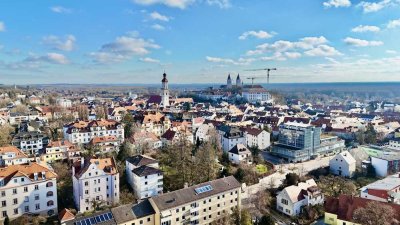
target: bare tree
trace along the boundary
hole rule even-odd
[[[390,206],[386,204],[380,203],[376,201],[372,201],[367,204],[367,206],[363,208],[359,208],[354,211],[353,217],[355,221],[356,222],[365,225],[378,225],[376,224],[385,225],[397,224],[399,223],[395,221],[395,210]]]
[[[4,126],[0,126],[0,147],[2,147],[10,145],[11,139],[12,141],[11,133],[13,130],[13,128],[9,125],[2,125]]]

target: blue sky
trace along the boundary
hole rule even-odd
[[[245,70],[269,67],[279,68],[271,77],[271,82],[337,82],[360,81],[400,81],[400,0],[357,1],[353,0],[89,0],[82,1],[72,0],[37,0],[33,1],[13,0],[0,1],[0,83],[13,84],[52,83],[158,83],[165,69],[171,83],[224,83],[228,73],[235,74],[240,73],[242,77],[257,76],[262,77],[256,82],[266,82],[264,72],[249,72]]]

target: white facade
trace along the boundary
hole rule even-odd
[[[243,91],[242,93],[242,97],[247,101],[253,103],[259,102],[262,103],[268,102],[272,102],[272,96],[268,93],[270,92],[262,91]]]
[[[210,136],[209,135],[211,129],[214,129],[214,127],[211,123],[209,124],[201,124],[197,130],[195,134],[195,140],[206,141],[208,140]]]
[[[153,159],[149,158],[145,156],[138,155],[128,158],[126,161],[126,167],[127,181],[130,185],[138,199],[142,199],[158,195],[163,193],[163,175],[161,170],[159,170],[159,165],[157,161]]]
[[[246,143],[248,147],[251,147],[256,146],[261,150],[263,150],[269,147],[270,145],[270,133],[264,130],[262,130],[262,132],[258,134],[254,134],[250,132],[245,132]]]
[[[85,164],[82,158],[80,162],[80,170],[77,171],[75,167],[73,167],[73,190],[75,206],[80,213],[91,210],[93,210],[93,204],[94,202],[100,205],[112,205],[119,202],[119,174],[115,165],[114,159],[110,158],[104,159],[92,159]]]
[[[56,100],[58,101],[56,101],[59,106],[66,108],[72,107],[72,101],[68,99],[62,98],[58,99]]]
[[[0,221],[4,220],[7,216],[11,219],[21,216],[24,214],[39,214],[45,216],[51,216],[57,214],[57,187],[56,174],[48,170],[47,168],[34,163],[27,165],[13,165],[8,167],[0,172]],[[10,175],[12,179],[5,179],[9,178]]]
[[[388,148],[395,150],[400,151],[400,138],[395,138],[397,139],[390,140],[389,143]]]
[[[386,177],[388,174],[388,169],[389,165],[388,164],[389,162],[387,160],[371,156],[371,164],[375,169],[376,175],[380,177]]]
[[[0,147],[0,166],[4,166],[15,165],[24,164],[29,162],[29,160],[28,156],[14,146],[10,146],[6,147]]]
[[[299,215],[301,212],[301,207],[309,205],[320,205],[324,204],[324,197],[318,188],[314,180],[310,179],[305,182],[302,182],[297,185],[293,185],[285,188],[277,195],[277,210],[289,216],[293,217]]]
[[[228,152],[231,149],[236,145],[238,144],[242,144],[245,145],[246,143],[245,137],[243,136],[241,137],[233,138],[221,137],[221,145],[224,152]]]
[[[238,144],[232,149],[228,152],[229,156],[229,161],[235,164],[242,164],[240,163],[248,164],[252,164],[252,154],[244,145],[240,144]]]
[[[114,126],[89,126],[85,129],[80,129],[73,127],[69,128],[69,127],[64,126],[63,131],[64,135],[64,139],[65,139],[74,144],[86,144],[90,142],[94,137],[115,136],[116,136],[121,143],[124,141],[124,129],[122,125],[123,124],[117,124]]]
[[[348,177],[352,177],[354,174],[356,170],[356,161],[348,151],[345,151],[338,154],[333,158],[330,160],[329,165],[330,171],[331,173],[339,176]]]

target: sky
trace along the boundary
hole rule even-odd
[[[87,0],[83,1],[73,0],[1,0],[0,5],[0,84],[42,84],[57,83],[106,84],[159,83],[163,72],[167,72],[170,83],[225,83],[228,74],[241,76],[244,82],[250,82],[249,77],[258,77],[254,82],[266,83],[266,72],[248,70],[277,67],[277,71],[272,71],[270,81],[275,83],[296,82],[355,82],[400,81],[400,0],[377,0],[373,1],[349,0]]]

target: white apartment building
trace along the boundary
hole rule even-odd
[[[301,182],[297,185],[293,185],[285,188],[277,195],[277,210],[289,216],[293,217],[299,215],[303,206],[312,205],[320,205],[324,204],[324,196],[313,179],[310,179],[305,182]]]
[[[182,189],[175,191],[166,193],[158,196],[152,197],[149,200],[155,211],[154,224],[159,225],[169,225],[192,224],[208,225],[226,215],[231,213],[236,207],[240,209],[241,203],[241,185],[233,176],[229,176]]]
[[[86,160],[82,158],[74,164],[72,169],[73,187],[74,202],[78,212],[82,213],[86,211],[93,210],[93,203],[100,205],[112,205],[119,202],[119,173],[114,158],[108,158],[100,159],[94,158]]]
[[[260,150],[264,150],[270,146],[270,133],[264,130],[256,128],[247,128],[244,132],[245,137],[246,139],[246,143],[248,147],[252,147],[257,146]]]
[[[22,122],[31,121],[36,119],[39,118],[39,114],[37,112],[33,111],[32,112],[24,113],[10,113],[9,118],[8,116],[8,120],[11,126],[12,125],[17,125],[21,123]]]
[[[113,120],[100,119],[100,120],[83,121],[79,121],[69,124],[65,125],[63,128],[64,138],[74,144],[86,144],[90,142],[94,137],[116,136],[121,143],[124,141],[124,129],[122,124]]]
[[[165,133],[171,127],[171,123],[168,117],[167,117],[163,114],[162,114],[158,112],[154,113],[148,113],[137,118],[137,122],[139,122],[144,130],[147,131],[154,133],[157,137],[159,137]]]
[[[356,161],[352,155],[347,151],[343,151],[330,160],[329,164],[329,168],[331,173],[336,175],[345,177],[349,177],[349,178],[353,176],[356,170]]]
[[[139,199],[142,199],[158,195],[163,193],[163,174],[159,167],[158,161],[146,156],[142,155],[135,155],[137,156],[129,157],[126,161],[126,168],[127,180],[134,192],[136,197]]]
[[[229,156],[229,161],[235,164],[242,164],[240,163],[248,164],[252,164],[252,154],[247,147],[242,144],[237,144],[228,152]]]
[[[236,127],[225,126],[221,126],[218,131],[220,143],[224,152],[228,152],[231,149],[237,144],[241,144],[245,145],[246,144],[246,140],[244,135],[242,131],[238,130],[240,129]]]
[[[60,106],[66,108],[72,107],[72,101],[68,99],[62,98],[60,98],[56,100],[56,103]]]
[[[29,162],[29,159],[27,155],[19,149],[14,146],[8,146],[6,147],[0,147],[0,166],[6,166],[13,165],[24,164]]]
[[[17,165],[12,165],[0,168],[0,222],[8,216],[11,220],[25,214],[39,214],[45,216],[51,216],[57,213],[57,175],[46,167],[36,163],[29,163],[31,164]]]
[[[272,97],[270,93],[260,85],[252,85],[249,87],[246,86],[247,87],[243,89],[242,93],[242,97],[247,101],[253,103],[260,102],[258,103],[272,102]]]

